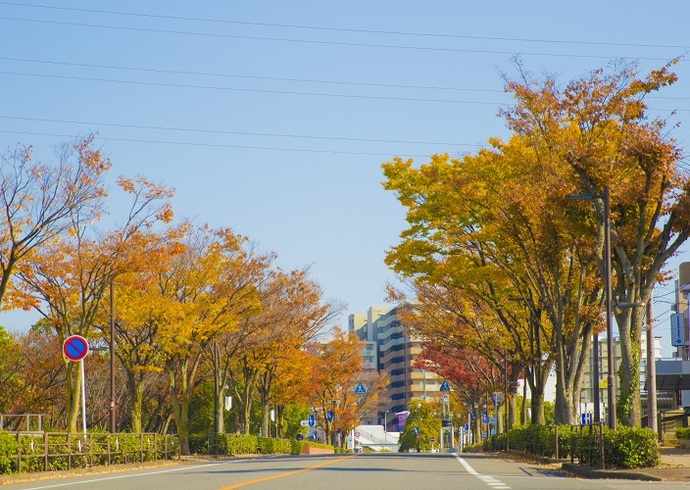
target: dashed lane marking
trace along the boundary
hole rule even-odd
[[[490,487],[494,489],[502,490],[506,490],[510,489],[510,487],[496,478],[489,475],[484,475],[479,473],[468,463],[462,458],[458,455],[454,454],[455,458],[461,463],[468,473],[476,477],[482,481]]]

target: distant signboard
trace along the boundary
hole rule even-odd
[[[684,315],[679,313],[671,314],[671,328],[672,346],[681,346],[685,345],[685,326]]]

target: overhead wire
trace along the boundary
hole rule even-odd
[[[102,138],[99,134],[99,139],[106,141],[131,142],[138,143],[147,143],[216,148],[248,149],[257,150],[316,153],[325,154],[343,154],[348,155],[371,156],[390,158],[397,156],[413,158],[428,158],[431,154],[422,155],[418,154],[372,152],[302,148],[273,147],[246,145],[237,145],[218,143],[204,143],[174,140],[161,140],[130,138],[121,138],[108,136]],[[76,134],[51,133],[31,131],[4,130],[0,129],[0,133],[67,138],[78,138],[82,135]]]
[[[541,53],[519,51],[510,51],[460,48],[386,44],[362,43],[306,39],[296,39],[273,37],[207,32],[160,29],[147,27],[117,26],[113,25],[24,18],[4,16],[0,16],[0,20],[74,27],[83,27],[149,33],[197,36],[220,38],[269,41],[336,46],[413,50],[439,52],[487,54],[534,56],[545,57],[557,57],[595,59],[630,59],[648,61],[669,61],[668,57],[634,57],[626,56],[591,54]]]
[[[43,122],[65,124],[74,124],[133,129],[140,129],[215,134],[250,136],[261,136],[306,139],[354,142],[393,143],[428,145],[482,147],[486,145],[463,143],[458,143],[431,141],[420,141],[385,139],[378,139],[312,135],[271,133],[209,129],[162,126],[127,124],[92,121],[82,121],[62,119],[36,118],[32,117],[0,115],[0,119],[31,122]]]
[[[669,49],[686,48],[680,45],[650,45],[627,43],[588,42],[482,36],[448,35],[440,33],[411,33],[377,30],[253,22],[111,11],[92,9],[83,9],[0,1],[0,5],[113,15],[199,22],[205,22],[326,31],[394,35],[406,35],[449,38],[506,41],[517,41],[582,45],[602,45],[634,47],[649,47]],[[172,83],[48,74],[24,73],[8,71],[0,71],[4,75],[50,78],[111,83],[118,83],[179,88],[189,88],[309,96],[353,98],[432,103],[496,105],[511,105],[499,102],[455,100],[451,99],[378,96],[355,94],[340,94],[306,91],[294,91]],[[292,79],[284,77],[269,77],[148,68],[125,67],[121,66],[63,62],[2,57],[0,60],[19,62],[155,73],[238,78],[273,81],[290,81],[304,83],[323,83],[377,87],[434,90],[449,90],[497,93],[501,90],[446,87],[431,87],[415,85],[389,84],[327,80]],[[225,34],[156,29],[35,19],[0,17],[4,20],[56,24],[61,25],[110,29],[139,30],[160,33],[207,35],[276,41],[305,42],[358,46],[503,54],[516,54],[508,51],[480,50],[357,43],[346,43],[327,41],[278,38],[255,36],[240,36]],[[597,56],[557,53],[522,53],[527,55],[546,56],[601,57]],[[368,140],[375,142],[385,142],[406,143],[398,140]],[[145,129],[147,126],[127,125],[118,126]],[[680,97],[662,97],[666,99],[686,100],[690,98]],[[670,109],[649,108],[653,111],[671,112]],[[315,139],[326,139],[329,137],[303,136]],[[675,112],[690,112],[690,109],[676,109]],[[105,126],[116,126],[116,123],[100,123]],[[482,146],[461,143],[455,146]],[[349,141],[367,141],[350,137]],[[219,130],[208,130],[204,132],[223,132]],[[663,58],[635,58],[660,60]],[[183,130],[194,131],[188,128]]]
[[[5,5],[17,7],[88,13],[167,20],[233,25],[244,25],[258,27],[273,27],[292,29],[371,34],[450,39],[460,39],[538,43],[564,44],[594,46],[603,46],[670,49],[690,49],[689,45],[670,45],[646,43],[630,43],[595,41],[580,41],[532,38],[522,38],[499,36],[478,36],[472,35],[429,32],[397,31],[329,26],[319,26],[300,24],[289,24],[223,19],[155,14],[69,7],[1,1],[0,5]]]

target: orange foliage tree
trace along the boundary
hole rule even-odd
[[[91,341],[98,337],[96,326],[101,325],[99,315],[103,302],[113,278],[133,267],[131,250],[134,244],[140,245],[140,236],[157,221],[171,219],[169,200],[171,192],[141,178],[134,181],[121,178],[119,182],[121,189],[132,197],[130,212],[120,228],[102,235],[91,233],[88,217],[75,212],[71,216],[71,224],[68,234],[59,240],[44,244],[41,249],[16,267],[17,284],[12,297],[26,307],[31,306],[47,320],[50,327],[54,329],[61,344],[70,335],[80,335]],[[77,364],[64,359],[66,371],[67,431],[75,432],[80,404],[82,379]],[[139,248],[137,252],[141,258],[146,251]]]
[[[100,212],[100,204],[105,195],[102,176],[111,166],[110,162],[93,144],[93,135],[60,147],[56,164],[47,164],[33,161],[33,148],[24,146],[17,147],[14,151],[0,157],[0,206],[1,210],[0,235],[0,306],[30,308],[21,301],[9,301],[9,305],[4,304],[14,271],[18,263],[30,257],[32,252],[57,238],[73,226],[73,216],[78,215],[87,220],[97,217]]]
[[[168,378],[173,411],[180,440],[181,454],[189,454],[189,431],[188,426],[190,401],[195,389],[198,373],[206,352],[221,333],[236,330],[243,319],[257,313],[261,307],[256,288],[256,282],[268,265],[266,257],[253,254],[246,248],[247,238],[235,234],[229,229],[213,230],[205,226],[190,229],[184,240],[185,249],[183,253],[168,258],[165,268],[157,276],[159,300],[169,307],[168,321],[161,329],[158,336],[158,345],[165,357],[165,371]]]

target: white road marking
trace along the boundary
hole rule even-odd
[[[107,477],[93,478],[87,480],[75,482],[69,482],[32,487],[25,490],[37,490],[70,486],[89,484],[93,484],[95,482],[131,478],[135,477],[155,475],[202,468],[207,468],[210,466],[222,465],[237,462],[233,460],[234,461],[229,461],[214,463],[209,463],[201,465],[187,466],[183,466],[171,469],[162,470],[131,474],[108,476]]]
[[[477,472],[473,467],[457,454],[453,454],[456,458],[464,467],[468,473],[476,477],[481,480],[489,486],[495,489],[506,490],[510,489],[510,487],[499,480],[489,475],[484,475]]]

